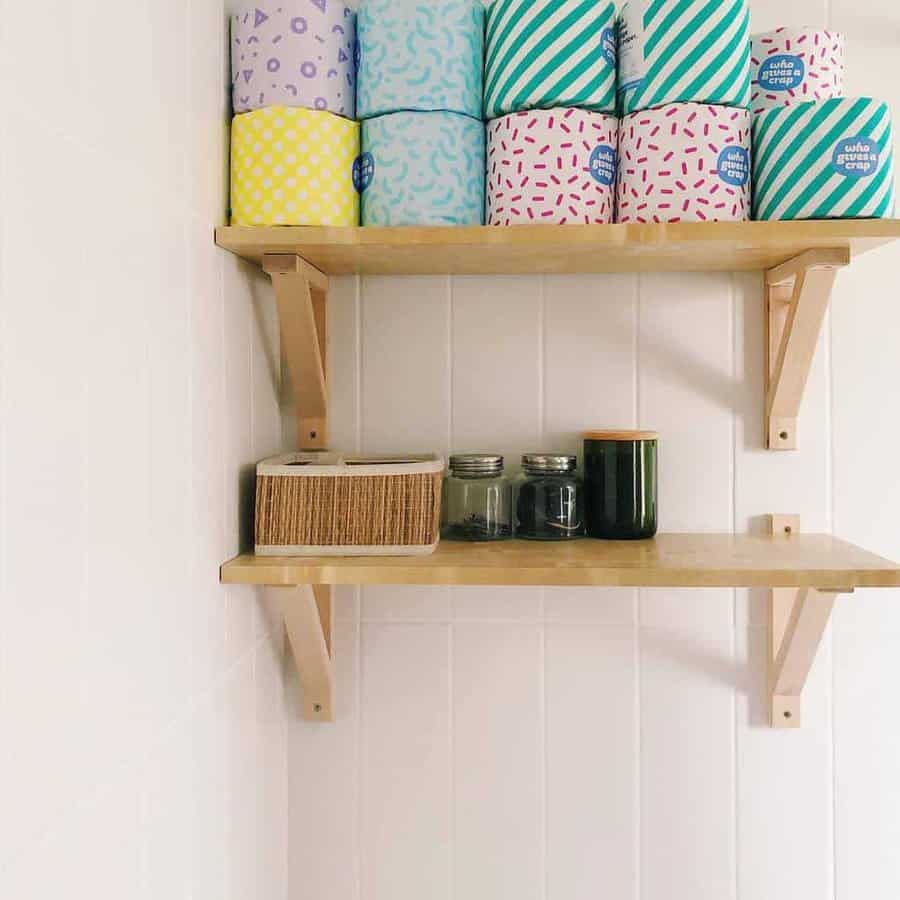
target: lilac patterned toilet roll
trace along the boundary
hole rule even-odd
[[[353,119],[355,115],[356,83],[354,54],[356,41],[356,13],[336,0],[283,0],[275,6],[276,0],[265,7],[251,6],[242,9],[232,17],[232,75],[234,112],[239,113],[275,105],[325,110]]]

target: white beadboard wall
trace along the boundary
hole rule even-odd
[[[0,78],[5,87],[0,139],[0,640],[0,896],[6,900],[249,900],[287,897],[286,710],[283,687],[282,628],[250,589],[219,587],[217,566],[239,548],[241,490],[254,461],[281,446],[277,324],[256,271],[213,247],[213,230],[225,209],[227,116],[226,12],[220,0],[51,0],[41,3],[0,2]]]
[[[335,725],[306,724],[289,714],[289,896],[322,900],[841,900],[897,900],[900,888],[900,712],[893,689],[900,677],[900,592],[862,592],[841,602],[805,695],[803,731],[775,733],[764,725],[764,594],[725,590],[462,589],[382,587],[340,590],[336,648],[339,706]],[[332,294],[330,329],[333,443],[361,451],[498,449],[512,459],[526,449],[578,450],[582,427],[599,423],[658,428],[661,433],[661,525],[665,530],[758,530],[766,512],[800,513],[806,530],[829,530],[900,560],[900,480],[895,471],[900,428],[890,387],[900,381],[900,305],[895,276],[900,250],[886,249],[843,273],[809,384],[797,454],[762,451],[763,329],[761,279],[756,275],[666,275],[338,279]],[[847,92],[885,96],[900,114],[900,85],[895,79],[900,10],[889,0],[752,0],[754,29],[828,22],[849,38]]]

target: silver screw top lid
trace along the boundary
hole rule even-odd
[[[564,473],[576,471],[577,459],[575,455],[553,454],[524,454],[522,458],[522,466],[526,473]]]
[[[498,475],[503,472],[504,459],[503,455],[482,453],[470,453],[468,454],[458,454],[450,456],[449,465],[452,472],[465,475]]]

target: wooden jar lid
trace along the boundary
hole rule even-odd
[[[658,440],[658,433],[654,431],[628,430],[613,430],[601,431],[593,431],[585,432],[583,436],[585,440],[622,442]]]

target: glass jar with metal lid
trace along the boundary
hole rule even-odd
[[[523,472],[516,484],[516,535],[523,539],[547,541],[561,541],[577,539],[584,535],[584,506],[583,483],[576,473],[577,458],[573,455],[547,454],[527,454],[522,457]]]
[[[657,532],[657,454],[658,434],[651,431],[595,431],[584,434],[584,447],[587,529],[588,537],[615,540],[635,540],[652,538]]]
[[[459,454],[450,456],[449,465],[450,472],[444,483],[442,539],[476,541],[491,541],[507,539],[512,536],[512,494],[511,483],[503,470],[504,458],[496,454]]]

